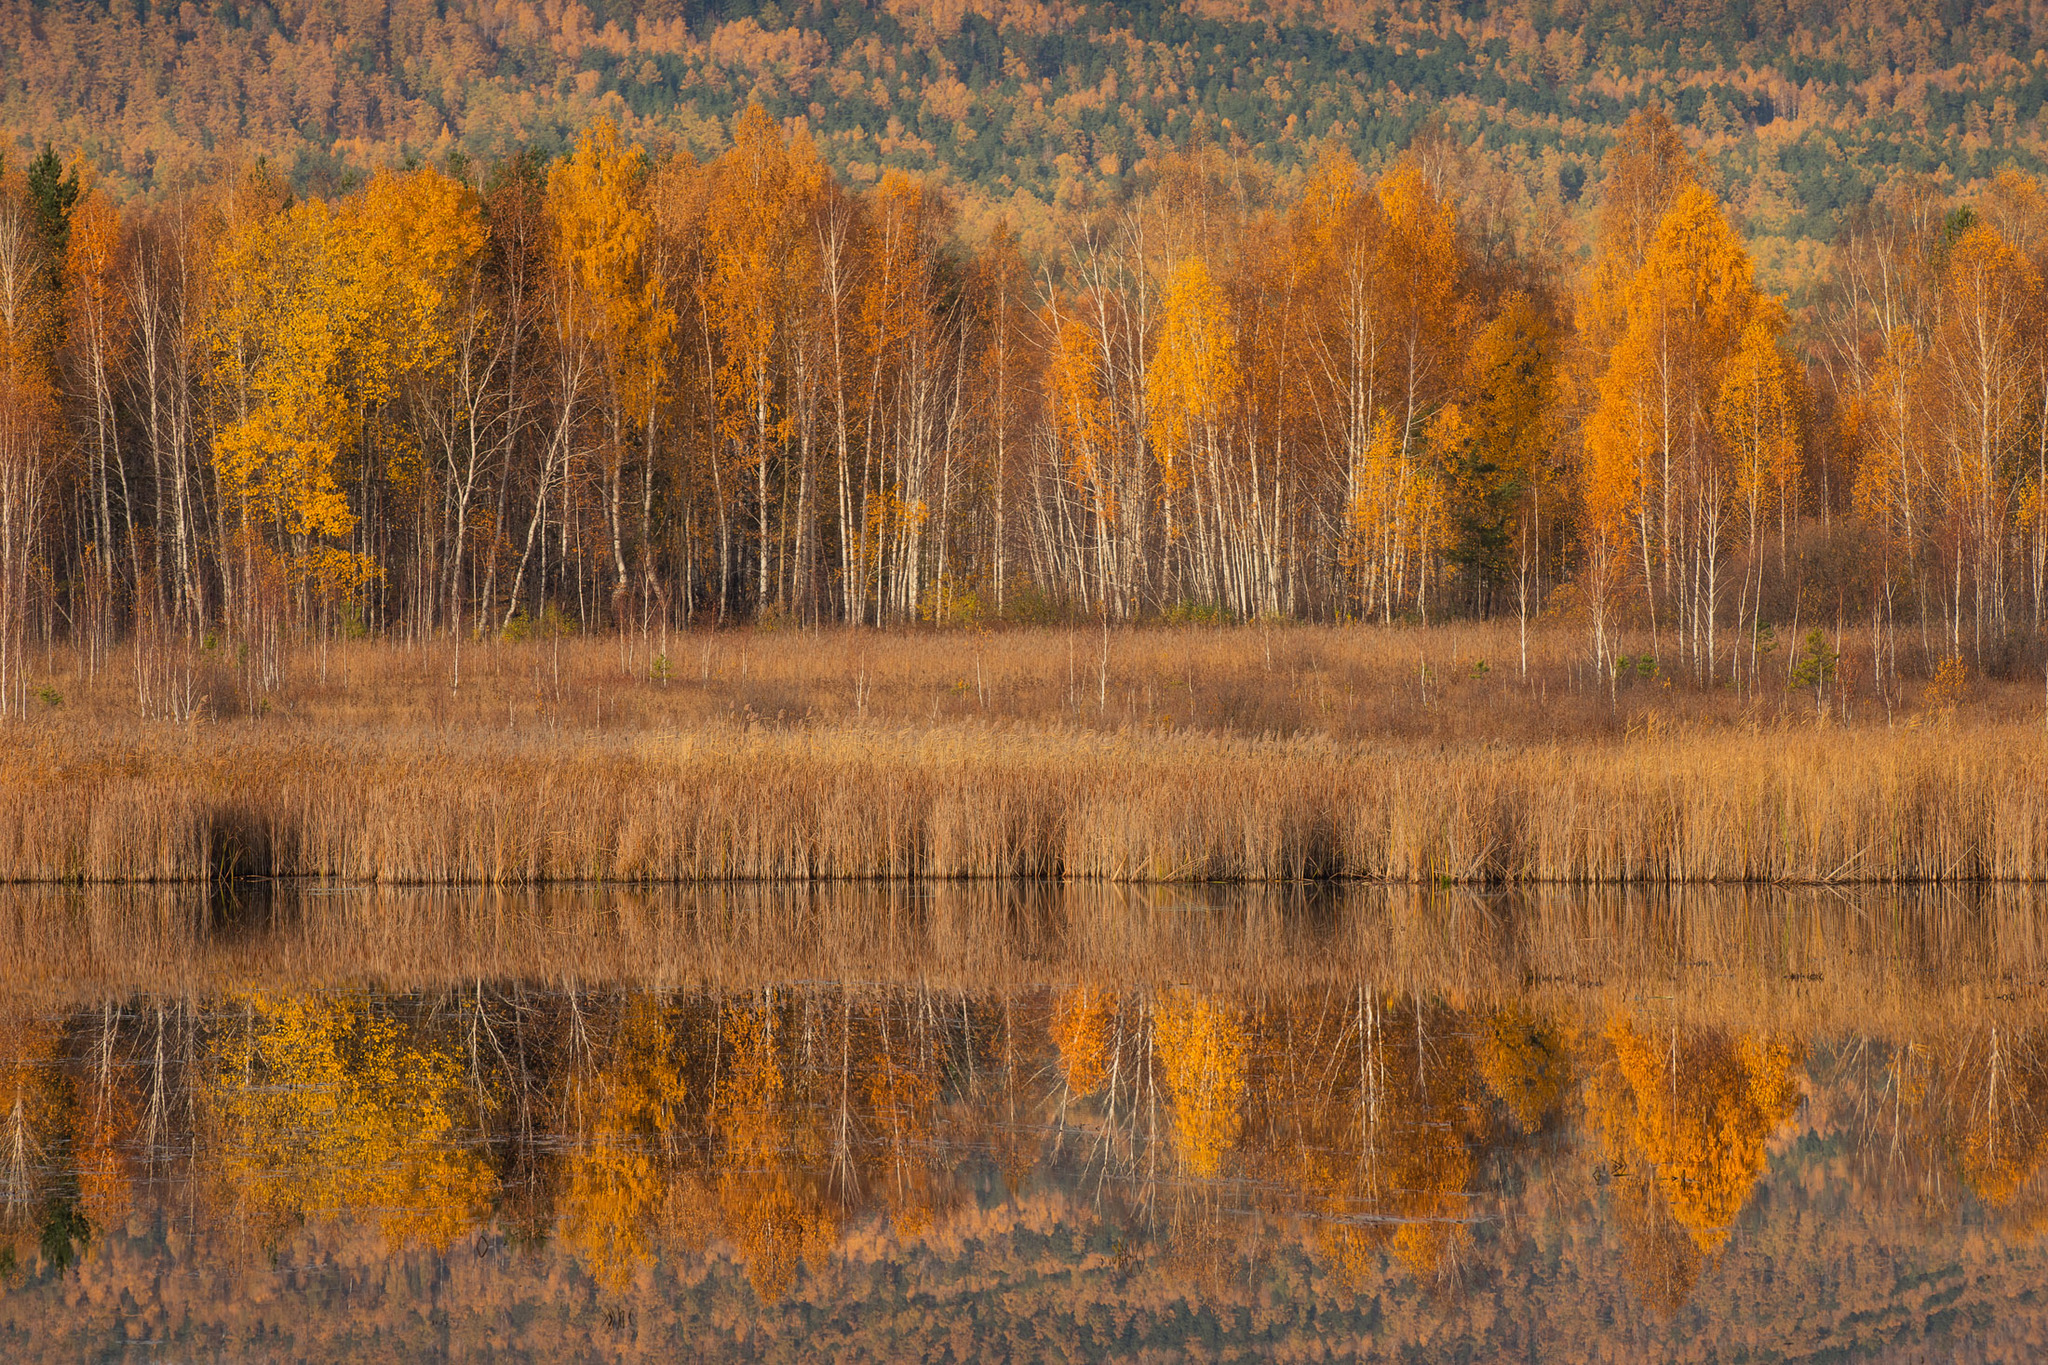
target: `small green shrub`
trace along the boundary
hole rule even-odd
[[[1019,576],[1012,579],[1007,587],[1001,616],[1005,621],[1023,625],[1055,625],[1066,619],[1067,614],[1062,605],[1032,580]]]
[[[1801,646],[1801,652],[1794,661],[1791,676],[1792,686],[1796,689],[1821,689],[1836,678],[1840,655],[1829,646],[1823,630],[1816,628],[1807,632]]]
[[[1187,599],[1183,599],[1169,607],[1161,618],[1168,625],[1206,625],[1211,626],[1221,624],[1227,619],[1227,613],[1217,604]]]

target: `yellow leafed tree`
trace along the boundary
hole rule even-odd
[[[215,291],[207,328],[214,356],[213,390],[221,424],[211,449],[214,467],[241,540],[241,594],[254,594],[263,568],[253,557],[277,555],[292,586],[329,598],[349,593],[374,576],[374,562],[342,546],[358,523],[339,482],[338,467],[359,436],[363,410],[347,388],[352,372],[363,369],[356,348],[365,338],[369,299],[364,257],[348,228],[324,203],[308,199],[275,212],[250,214],[228,231],[214,262]]]
[[[869,1064],[867,1089],[872,1125],[885,1150],[893,1222],[899,1236],[907,1239],[918,1235],[930,1227],[937,1196],[926,1154],[930,1149],[932,1118],[940,1094],[933,1053],[910,1035],[910,1020],[892,1031],[887,1001],[876,1011],[878,1027],[875,1050]]]
[[[1191,257],[1181,262],[1168,278],[1159,335],[1146,376],[1148,435],[1167,490],[1184,487],[1189,444],[1213,442],[1213,431],[1240,380],[1225,300],[1202,259]]]

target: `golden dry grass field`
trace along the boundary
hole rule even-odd
[[[1542,630],[1522,644],[1512,624],[1400,629],[1337,627],[724,632],[412,647],[379,641],[301,647],[266,691],[224,650],[192,650],[186,663],[55,653],[40,659],[31,717],[0,754],[0,877],[16,881],[151,881],[253,875],[414,884],[1021,877],[1138,882],[1347,879],[1474,883],[2035,881],[2048,874],[2048,740],[2041,685],[1960,675],[1875,689],[1854,631],[1836,637],[1842,666],[1826,691],[1791,686],[1767,666],[1759,687],[1705,686],[1640,666],[1595,671],[1581,631]]]

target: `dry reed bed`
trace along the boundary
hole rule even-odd
[[[1318,737],[1268,740],[1185,734],[1116,735],[1020,727],[705,727],[681,734],[546,737],[473,731],[336,733],[254,723],[192,731],[139,729],[115,739],[85,725],[50,724],[21,736],[0,758],[0,877],[13,882],[193,880],[247,874],[409,884],[948,878],[1042,878],[1133,882],[1258,881],[1335,878],[1472,883],[2033,881],[2048,875],[2048,750],[2038,729],[2016,725],[1925,731],[1795,729],[1519,747],[1372,745]]]

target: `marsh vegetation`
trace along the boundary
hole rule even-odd
[[[2038,689],[1908,657],[1910,686],[1884,693],[1853,664],[1872,639],[1841,632],[1828,681],[1799,685],[1794,659],[1766,694],[1668,685],[1647,648],[1623,676],[1586,665],[1576,632],[1475,625],[1433,628],[1025,629],[994,632],[721,632],[471,646],[336,643],[297,654],[263,707],[239,705],[234,659],[197,651],[184,718],[138,713],[130,683],[58,650],[46,657],[52,694],[0,755],[0,877],[18,881],[141,881],[291,875],[359,882],[481,884],[911,877],[1147,881],[1354,879],[1488,883],[1663,881],[1881,882],[2039,879],[2048,867],[2048,741]]]

